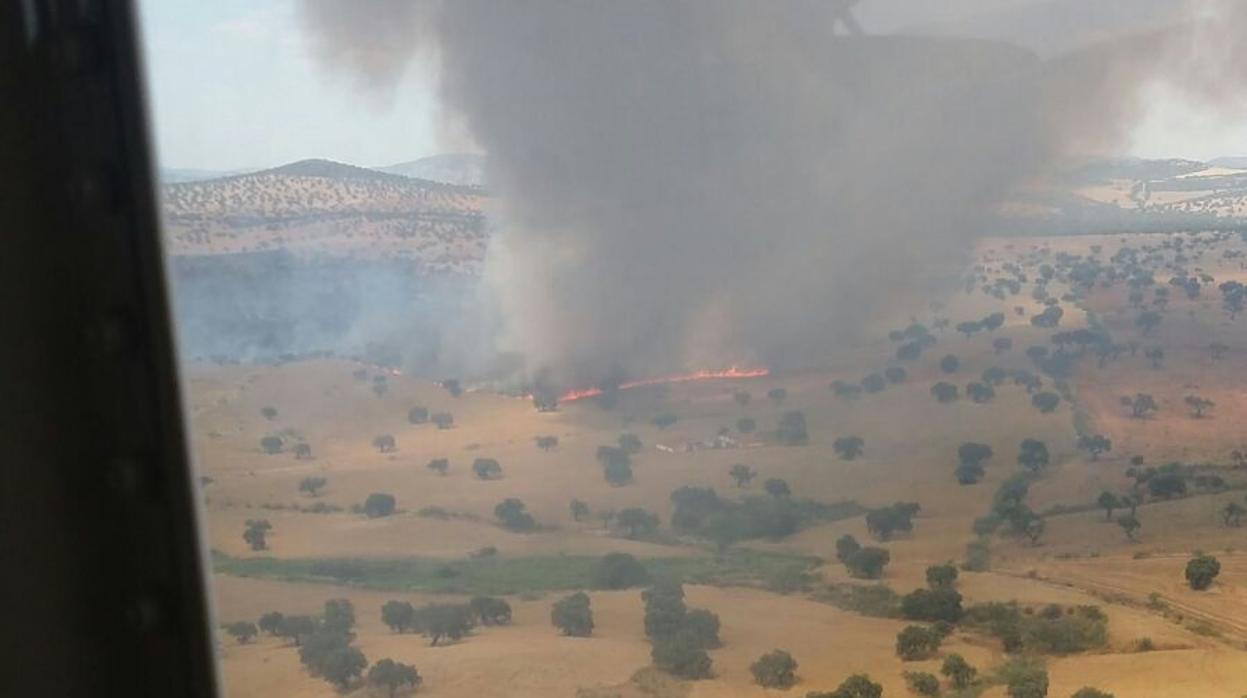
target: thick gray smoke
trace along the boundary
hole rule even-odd
[[[1053,109],[1050,99],[1104,99],[1100,112],[1116,120],[1142,84],[1155,63],[1123,69],[1118,59],[1140,60],[1136,48],[1085,59],[1097,72],[1073,78],[1029,49],[989,40],[848,35],[836,14],[848,3],[825,0],[457,0],[442,2],[305,0],[301,8],[317,51],[329,64],[357,71],[371,86],[386,90],[418,56],[436,63],[442,101],[488,155],[500,235],[492,250],[488,273],[507,323],[505,346],[525,355],[529,371],[549,370],[566,382],[596,380],[617,371],[634,374],[742,361],[792,366],[820,360],[838,343],[853,340],[881,306],[921,291],[925,271],[963,255],[968,239],[983,232],[984,214],[1016,184],[1035,175],[1081,134],[1103,144],[1122,123],[1088,125],[1086,107]],[[904,6],[883,20],[904,27]]]

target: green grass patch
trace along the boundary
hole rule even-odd
[[[812,596],[814,600],[827,603],[841,609],[872,617],[889,618],[900,618],[900,596],[888,586],[881,584],[868,585],[850,584],[834,584]]]
[[[412,558],[372,559],[356,558],[284,559],[268,557],[238,558],[214,551],[212,557],[213,571],[227,575],[289,581],[347,585],[380,590],[459,594],[509,595],[592,588],[601,556],[561,555],[518,557],[495,556],[464,559]],[[821,562],[818,558],[782,553],[735,549],[718,556],[659,557],[639,559],[652,578],[678,580],[684,583],[720,586],[751,586],[769,588],[780,586],[793,577],[809,574]]]

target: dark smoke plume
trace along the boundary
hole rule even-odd
[[[1040,173],[1084,133],[1101,145],[1128,126],[1119,120],[1143,83],[1161,68],[1151,60],[1127,71],[1119,61],[1139,61],[1139,50],[1117,42],[1102,56],[1091,50],[1045,62],[1033,52],[1004,42],[950,38],[852,36],[836,31],[838,3],[824,0],[455,0],[443,2],[304,0],[301,10],[318,54],[331,65],[349,68],[376,89],[388,89],[418,57],[436,64],[442,101],[487,154],[500,234],[491,252],[488,275],[507,323],[504,347],[524,354],[530,375],[547,370],[566,383],[584,383],[618,372],[632,375],[735,362],[790,366],[820,362],[836,346],[853,340],[892,302],[920,298],[928,271],[959,259],[993,207],[1014,186]],[[1172,48],[1173,35],[1154,30],[1153,48]],[[1085,101],[1074,108],[1052,108],[1053,96]],[[1090,126],[1097,111],[1110,122]]]

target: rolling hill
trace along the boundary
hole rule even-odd
[[[162,206],[169,250],[172,255],[213,255],[281,250],[303,255],[406,259],[425,271],[475,274],[484,256],[486,237],[482,207],[485,194],[479,189],[412,178],[325,160],[303,160],[276,168],[222,178],[165,185]]]
[[[378,171],[410,177],[452,184],[472,186],[481,186],[485,184],[484,163],[484,156],[468,153],[450,153],[436,155],[387,166],[372,168]]]

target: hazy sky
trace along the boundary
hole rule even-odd
[[[140,4],[149,71],[148,84],[160,161],[163,167],[222,169],[271,166],[310,157],[322,157],[365,166],[391,164],[441,152],[436,143],[435,104],[431,90],[419,75],[410,75],[390,103],[381,103],[376,95],[358,89],[342,76],[329,74],[314,65],[294,13],[294,0],[142,0]]]
[[[156,140],[163,167],[226,169],[271,166],[309,157],[327,158],[367,166],[399,162],[453,149],[438,145],[435,95],[426,78],[412,71],[389,102],[381,101],[374,92],[361,91],[344,76],[328,73],[314,64],[295,16],[294,0],[141,0]],[[1145,157],[1183,157],[1206,159],[1223,155],[1247,155],[1247,123],[1226,123],[1212,115],[1188,107],[1159,88],[1151,92],[1149,116],[1133,133],[1133,153]]]

